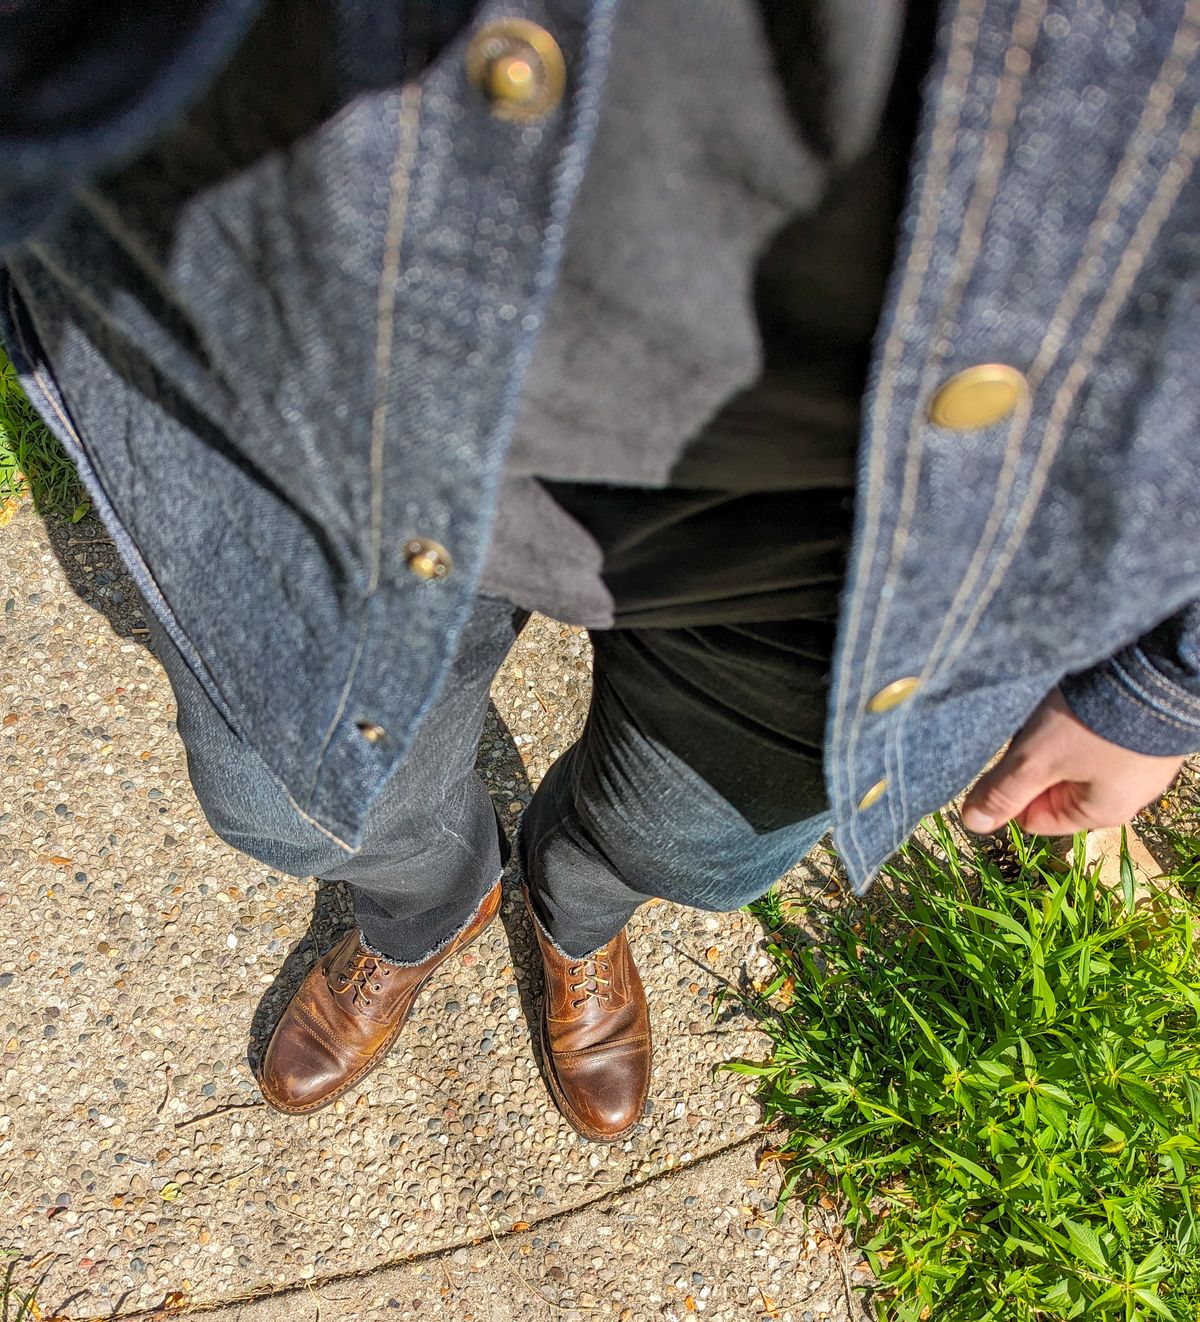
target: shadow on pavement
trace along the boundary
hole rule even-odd
[[[50,515],[41,519],[47,540],[71,588],[83,602],[106,617],[114,633],[122,639],[138,643],[153,651],[144,618],[145,610],[142,599],[115,547],[98,518],[89,516],[76,525],[57,515]]]
[[[286,957],[276,977],[264,993],[252,1017],[246,1060],[252,1072],[257,1070],[278,1017],[320,955],[329,948],[354,924],[350,890],[345,882],[317,880],[308,931]],[[508,729],[493,705],[489,703],[476,767],[486,784],[508,835],[517,815],[507,809],[510,802],[527,803],[532,792],[521,757]],[[537,1023],[533,1016],[537,1001],[531,979],[538,963],[532,952],[532,940],[518,892],[511,886],[507,887],[502,915],[512,950],[513,968],[528,1026]]]
[[[500,918],[504,926],[524,1024],[532,1055],[540,1070],[542,1066],[538,1026],[542,991],[541,963],[520,888],[521,868],[514,852],[505,870],[503,896]],[[494,705],[489,704],[477,767],[487,786],[511,845],[518,815],[509,807],[514,801],[527,807],[534,790],[510,731]]]

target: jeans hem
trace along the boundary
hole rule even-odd
[[[451,931],[423,956],[409,960],[398,959],[379,950],[369,943],[360,924],[358,930],[359,944],[367,954],[397,967],[412,968],[419,966],[442,952],[462,935],[478,917],[484,904],[500,881],[503,874],[502,871],[488,887],[466,920]]]
[[[515,859],[518,878],[528,897],[527,907],[531,919],[555,951],[565,959],[572,961],[588,958],[604,947],[605,942],[590,951],[577,955],[566,951],[553,936],[538,916],[532,902],[532,893],[530,889],[530,879],[526,872],[522,846],[522,828],[525,815],[528,810],[528,804],[520,814],[514,827],[512,850]],[[627,924],[622,924],[615,937]]]

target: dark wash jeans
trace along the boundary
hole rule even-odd
[[[656,897],[715,911],[731,910],[757,897],[815,845],[828,827],[820,770],[824,667],[792,643],[787,625],[666,630],[613,630],[594,633],[595,665],[591,708],[582,738],[557,760],[535,794],[518,830],[520,859],[540,918],[562,951],[581,956],[615,936],[643,900]],[[480,594],[460,642],[446,683],[400,768],[371,807],[361,848],[351,857],[297,810],[257,753],[232,732],[161,628],[154,624],[155,645],[174,687],[192,781],[209,822],[226,841],[281,872],[348,881],[356,917],[368,945],[401,963],[421,962],[464,927],[500,874],[507,851],[489,796],[473,767],[491,682],[527,617],[508,602]]]

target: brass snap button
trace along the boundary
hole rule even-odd
[[[886,778],[878,781],[870,787],[860,800],[858,806],[858,811],[865,811],[877,803],[884,795],[888,787],[888,782]]]
[[[935,425],[958,431],[986,428],[1010,415],[1016,408],[1028,390],[1026,379],[1018,370],[1005,364],[991,363],[969,367],[957,373],[944,382],[934,395],[929,405],[929,418]]]
[[[919,679],[915,676],[906,676],[891,682],[876,693],[867,704],[868,710],[873,713],[885,712],[908,700],[920,687]]]
[[[419,578],[429,581],[441,580],[448,576],[453,566],[452,558],[444,546],[432,540],[421,538],[414,538],[407,542],[404,549],[405,558],[408,569]]]
[[[545,116],[560,103],[565,87],[565,66],[561,50],[555,40],[547,31],[531,21],[518,18],[506,18],[487,24],[474,34],[467,48],[465,61],[468,78],[488,96],[494,115],[505,120],[525,120]]]
[[[357,728],[363,739],[372,746],[381,742],[385,737],[386,733],[382,726],[365,720],[357,722]]]

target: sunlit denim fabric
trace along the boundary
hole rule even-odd
[[[349,857],[359,847],[371,807],[436,698],[472,604],[515,405],[600,104],[613,0],[483,5],[426,63],[384,19],[419,10],[390,3],[270,11],[248,39],[261,74],[262,105],[225,104],[218,85],[199,102],[224,130],[219,153],[195,110],[132,165],[75,194],[57,222],[7,254],[3,333],[25,382],[72,453],[153,610],[236,737],[253,748],[297,810]],[[922,816],[956,794],[1057,682],[1093,729],[1152,754],[1200,748],[1200,531],[1197,358],[1200,352],[1199,5],[1193,0],[962,0],[945,6],[900,241],[866,401],[851,568],[842,609],[827,732],[826,771],[839,851],[861,886]],[[464,42],[490,16],[521,12],[555,33],[570,71],[563,106],[535,126],[498,121],[462,71]],[[993,361],[1023,372],[1029,393],[1015,414],[984,430],[948,431],[928,421],[929,398],[954,371]],[[828,0],[829,79],[856,59],[853,29],[868,0]],[[416,536],[450,547],[455,569],[444,582],[421,582],[405,569],[403,547]],[[291,87],[278,53],[309,41],[323,74]],[[873,713],[872,695],[906,675],[921,683],[907,704]],[[886,791],[860,810],[867,789],[886,779]],[[5,200],[0,235],[16,232]]]
[[[558,946],[574,956],[592,951],[617,935],[639,904],[654,896],[722,912],[748,902],[808,853],[829,827],[815,791],[810,726],[819,710],[804,687],[788,688],[797,671],[784,626],[766,626],[757,634],[722,627],[696,630],[616,630],[596,635],[594,679],[588,721],[580,740],[555,762],[520,821],[521,869],[537,911]],[[364,825],[362,847],[351,857],[296,812],[260,757],[226,726],[157,622],[153,625],[156,647],[178,697],[180,729],[196,794],[212,826],[225,840],[277,870],[350,882],[355,918],[369,946],[399,963],[419,963],[464,928],[498,878],[509,848],[475,764],[492,679],[527,617],[508,602],[480,594],[461,634],[449,674],[404,763],[373,802]]]

